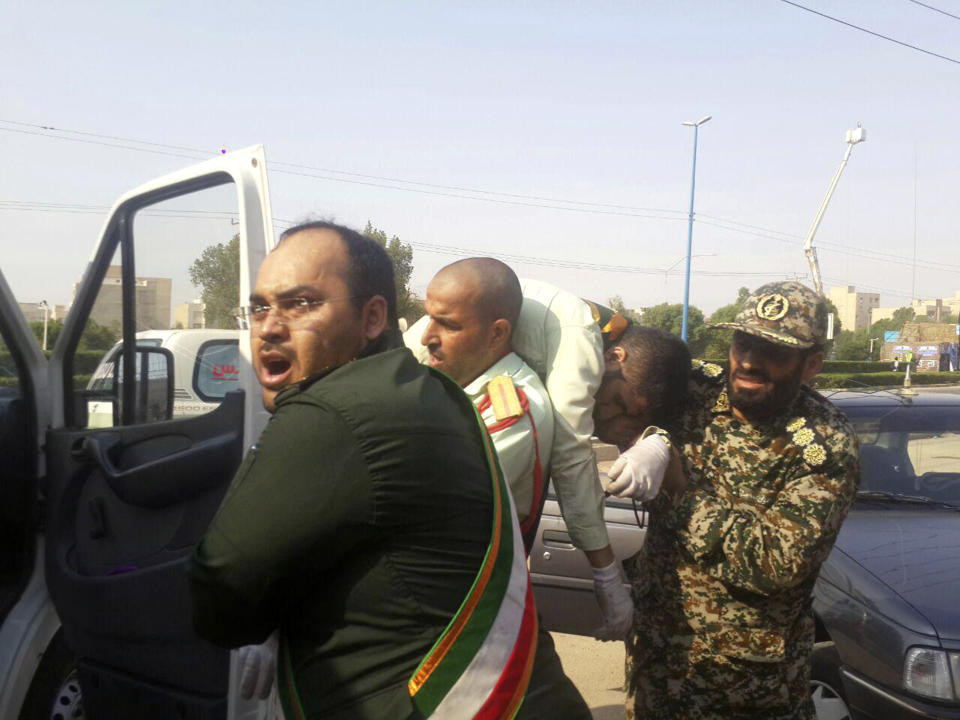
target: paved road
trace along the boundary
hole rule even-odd
[[[623,642],[601,642],[588,637],[556,633],[552,633],[564,670],[584,697],[592,712],[594,720],[624,720],[624,697],[623,684],[625,651]]]

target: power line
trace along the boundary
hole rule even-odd
[[[882,34],[826,14],[800,4],[789,0],[780,0],[782,2],[841,24],[874,36],[917,51],[932,56],[960,65],[960,60],[945,56]]]
[[[270,165],[273,172],[329,181],[362,185],[414,193],[473,200],[500,204],[649,219],[676,220],[685,218],[593,208],[621,208],[625,210],[678,213],[682,211],[580,201],[429,183],[321,168],[309,165],[272,161]],[[197,160],[208,158],[208,152],[202,149],[77,130],[58,128],[54,126],[0,119],[4,123],[37,129],[43,132],[0,127],[0,130],[51,138]],[[797,246],[802,236],[704,213],[696,213],[697,222],[741,234],[749,235]],[[822,240],[819,246],[827,251],[884,262],[909,262],[909,258],[864,248],[844,247]],[[335,173],[423,187],[438,188],[485,194],[498,197],[479,197],[452,192],[405,187],[361,180],[325,176],[314,173],[280,169],[277,165]],[[919,260],[923,269],[952,272],[951,267],[960,272],[960,266]],[[585,206],[575,207],[501,199],[501,197],[528,199]],[[92,140],[48,134],[52,132],[75,134],[102,140]],[[103,139],[150,146],[149,148],[104,142]],[[165,148],[197,154],[191,155],[150,148]],[[72,212],[65,205],[56,212]],[[105,207],[88,206],[98,211],[109,209]],[[39,211],[41,207],[20,209]],[[157,208],[156,212],[174,212]],[[701,218],[711,218],[721,222],[713,222]],[[85,213],[91,210],[72,210]],[[43,203],[32,203],[42,207]]]
[[[908,0],[915,4],[926,8],[957,20],[960,20],[960,16],[955,15],[917,0]]]

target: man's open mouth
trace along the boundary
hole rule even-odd
[[[286,384],[289,380],[292,368],[291,362],[284,356],[278,353],[266,353],[260,355],[260,380],[261,384],[267,387],[277,387]]]

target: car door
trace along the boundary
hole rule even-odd
[[[263,149],[257,147],[228,154],[146,184],[120,197],[108,216],[98,245],[75,292],[74,300],[50,359],[52,426],[46,435],[46,531],[45,574],[49,592],[61,621],[64,642],[74,654],[86,716],[95,720],[114,718],[227,718],[231,654],[200,639],[193,631],[185,565],[215,512],[245,449],[264,426],[265,418],[250,365],[248,336],[241,334],[240,390],[226,394],[214,410],[194,417],[173,418],[164,398],[172,404],[172,388],[163,384],[162,368],[174,360],[169,350],[137,348],[137,331],[170,329],[171,301],[189,297],[183,269],[221,251],[238,254],[234,306],[248,296],[258,265],[273,243]],[[111,347],[117,334],[122,344],[110,393],[88,390],[82,366],[93,364]],[[92,399],[113,406],[111,427],[92,427],[87,416]],[[107,349],[89,351],[100,342]],[[153,398],[153,384],[163,389]],[[202,204],[212,198],[217,206]]]
[[[592,571],[584,553],[575,547],[567,530],[556,495],[551,484],[530,557],[529,564],[538,611],[544,628],[550,631],[582,635],[590,635],[603,624],[603,617],[594,595]],[[632,501],[608,497],[605,502],[604,516],[612,549],[618,560],[623,561],[637,553],[642,545],[645,535],[646,514],[641,505],[634,506]],[[598,444],[596,448],[599,471],[604,472],[618,455],[615,448]]]

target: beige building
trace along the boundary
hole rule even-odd
[[[31,303],[18,302],[19,307],[26,320],[29,323],[44,321],[44,308],[41,302]],[[63,320],[66,314],[66,306],[60,304],[48,306],[48,321]]]
[[[170,329],[172,279],[168,278],[136,277],[135,282],[136,330]],[[90,317],[99,324],[116,329],[121,328],[122,318],[122,278],[120,266],[110,266],[105,276]],[[77,282],[74,286],[74,299],[81,285]]]
[[[205,327],[204,310],[204,303],[199,299],[193,301],[181,304],[174,308],[173,323],[173,328],[194,329],[201,329]]]
[[[926,317],[936,323],[941,322],[945,323],[958,322],[957,318],[960,313],[960,291],[956,291],[954,298],[916,299],[909,305],[914,311],[916,317]],[[884,319],[891,319],[894,313],[899,307],[882,308],[878,307],[871,312],[871,323]]]
[[[879,293],[869,293],[857,292],[854,286],[831,287],[829,298],[837,308],[842,330],[849,330],[854,331],[868,326],[872,323],[871,314],[872,310],[879,307]]]

